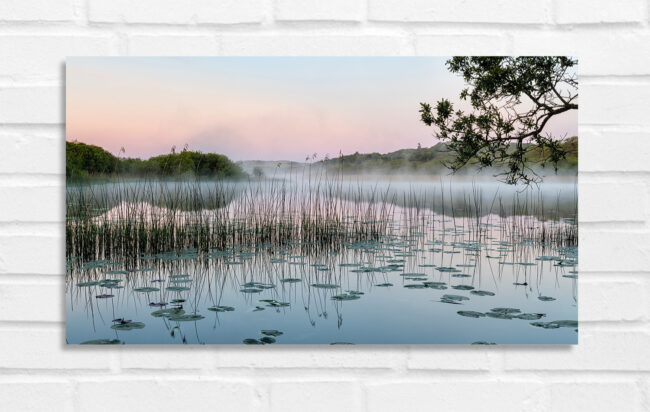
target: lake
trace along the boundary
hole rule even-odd
[[[565,178],[550,179],[537,186],[521,187],[456,177],[430,178],[404,176],[392,178],[313,175],[304,171],[292,175],[242,182],[177,181],[112,181],[100,183],[68,184],[66,235],[66,337],[70,344],[577,344],[578,310],[577,180]]]

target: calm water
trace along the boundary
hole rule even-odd
[[[454,184],[454,195],[439,199],[448,188],[429,182],[404,183],[366,182],[368,188],[386,187],[398,194],[390,197],[384,232],[374,238],[321,245],[296,239],[282,244],[234,244],[224,248],[167,250],[160,253],[139,253],[136,259],[113,255],[92,259],[69,256],[66,283],[67,343],[74,344],[102,339],[127,344],[226,344],[259,343],[262,338],[270,344],[468,344],[479,342],[502,344],[577,344],[577,293],[578,259],[577,246],[549,233],[564,233],[577,218],[574,182],[548,183],[531,194],[500,185]],[[509,215],[510,206],[518,198],[531,202],[530,215]],[[145,202],[121,199],[111,207],[154,210]],[[342,225],[372,224],[376,216],[368,216],[368,222],[360,222],[358,214],[343,219]],[[475,204],[480,196],[481,213],[469,212],[468,204]],[[419,200],[410,200],[407,194],[416,192]],[[103,214],[122,216],[112,208]],[[363,209],[364,197],[355,200]],[[440,202],[450,202],[443,211]]]

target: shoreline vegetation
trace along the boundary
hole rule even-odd
[[[226,155],[185,150],[157,156],[146,159],[117,157],[101,147],[74,141],[66,143],[66,178],[70,180],[91,179],[108,179],[114,177],[125,179],[154,178],[210,178],[234,180],[269,177],[291,169],[304,167],[319,168],[349,176],[366,174],[387,175],[403,174],[417,176],[433,176],[450,174],[447,164],[454,158],[445,143],[440,143],[428,148],[419,146],[415,149],[403,149],[384,154],[376,153],[357,153],[330,158],[326,154],[322,160],[316,160],[316,156],[306,158],[304,163],[292,161],[266,161],[250,160],[233,162]],[[555,175],[577,175],[578,155],[578,138],[574,136],[564,140],[561,146],[567,155],[558,164],[557,171],[542,162],[543,154],[540,148],[532,149],[528,155],[529,162],[535,166],[538,173],[549,171],[549,177]],[[455,173],[459,176],[477,174],[478,170],[470,164],[463,172]],[[499,166],[483,170],[483,174],[491,177],[499,172]]]
[[[98,146],[77,142],[66,141],[66,179],[77,179],[118,177],[125,178],[178,177],[212,177],[237,180],[247,177],[246,173],[236,164],[224,155],[213,153],[204,153],[186,150],[176,153],[173,149],[172,153],[155,156],[145,160],[137,158],[124,158],[118,157]]]

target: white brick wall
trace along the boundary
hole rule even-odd
[[[650,215],[648,204],[650,185],[650,33],[648,0],[332,0],[199,0],[188,3],[170,0],[2,0],[0,8],[0,409],[9,411],[166,410],[282,410],[365,410],[369,411],[426,410],[642,411],[650,409]],[[317,347],[69,348],[64,346],[63,286],[64,60],[66,55],[327,55],[572,54],[581,58],[580,165],[580,345],[576,347]]]

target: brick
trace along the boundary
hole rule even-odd
[[[0,369],[18,369],[61,370],[75,369],[84,370],[107,370],[110,366],[110,352],[91,347],[87,348],[79,346],[69,347],[65,345],[64,329],[62,325],[56,328],[38,329],[16,327],[0,329]]]
[[[608,280],[594,280],[595,276],[586,274],[581,277],[579,284],[579,300],[580,304],[579,319],[583,321],[634,321],[642,319],[648,319],[648,298],[645,285],[640,282]]]
[[[407,365],[409,369],[455,370],[489,370],[493,363],[486,348],[476,347],[454,347],[444,346],[432,352],[428,346],[420,347],[414,346],[409,349],[409,355]]]
[[[63,278],[60,283],[32,284],[16,284],[0,283],[0,321],[22,321],[59,322],[64,322],[64,314],[62,308],[64,308],[64,297]]]
[[[75,16],[74,11],[74,0],[63,0],[55,2],[47,0],[3,0],[0,4],[0,20],[7,21],[67,21],[74,20]]]
[[[593,382],[580,380],[580,382],[572,382],[554,383],[548,386],[550,403],[548,405],[549,410],[556,412],[592,411],[612,411],[616,410],[635,411],[641,411],[645,410],[640,392],[635,382]]]
[[[12,59],[7,59],[0,67],[0,77],[9,76],[15,79],[38,80],[54,80],[64,83],[64,65],[66,56],[106,55],[111,53],[113,40],[110,36],[62,35],[21,35],[17,36],[3,35],[0,39],[0,55],[11,55]]]
[[[128,49],[130,55],[139,56],[195,56],[214,55],[218,54],[219,48],[217,40],[215,36],[198,35],[133,35],[128,37]]]
[[[462,50],[464,55],[504,55],[508,54],[508,40],[506,36],[499,35],[483,34],[418,34],[415,39],[415,46],[416,54],[430,56],[453,55],[457,54],[458,50]]]
[[[596,172],[641,172],[650,171],[650,163],[646,160],[650,158],[650,131],[604,131],[585,128],[581,129],[579,171]],[[630,148],[634,148],[634,155],[630,156]]]
[[[0,187],[0,222],[22,221],[23,222],[62,222],[65,220],[64,197],[64,190],[62,186],[54,187]],[[50,199],[48,206],[44,208],[42,203],[42,199]]]
[[[650,125],[650,117],[646,115],[646,106],[647,100],[650,95],[650,84],[644,83],[593,83],[580,85],[580,124],[621,125],[641,125],[646,126]]]
[[[0,236],[0,274],[4,273],[19,274],[23,273],[30,274],[54,274],[59,275],[65,273],[65,261],[64,259],[65,247],[62,236]],[[63,224],[61,224],[61,233],[63,233]]]
[[[162,410],[184,410],[196,412],[207,411],[212,412],[218,410],[249,411],[258,410],[256,395],[251,385],[241,382],[218,381],[199,377],[192,377],[185,380],[163,380],[154,378],[138,380],[103,380],[95,382],[86,382],[82,381],[77,384],[77,403],[79,410],[92,410],[98,412],[106,411],[111,412],[118,410],[131,410],[136,404],[138,411],[145,412],[158,412]]]
[[[522,0],[502,0],[487,2],[480,0],[469,0],[461,2],[453,2],[442,0],[369,0],[369,19],[381,21],[412,22],[452,22],[475,23],[514,23],[521,24],[528,23],[539,24],[548,22],[548,1]]]
[[[262,0],[228,0],[216,2],[209,0],[197,0],[190,3],[182,3],[172,0],[117,0],[108,3],[102,0],[89,0],[89,19],[93,22],[110,22],[164,24],[182,24],[205,23],[230,24],[239,23],[257,23],[263,20],[265,7]]]
[[[243,367],[266,368],[391,368],[405,364],[405,355],[404,350],[388,347],[384,348],[370,347],[312,347],[290,346],[278,346],[270,348],[247,348],[245,358],[237,355],[241,353],[240,349],[227,346],[218,349],[216,363],[218,367]]]
[[[650,74],[650,67],[648,63],[650,56],[650,51],[646,46],[650,40],[650,36],[645,32],[625,30],[570,30],[538,31],[524,30],[511,32],[512,46],[512,55],[561,55],[576,56],[579,61],[578,71],[580,76],[631,75],[645,75]],[[603,55],[607,55],[608,59],[602,59]]]
[[[595,181],[584,182],[588,179],[581,179],[579,186],[579,222],[610,222],[614,221],[627,222],[644,222],[647,218],[646,210],[648,209],[647,194],[647,188],[645,184],[636,180],[616,178],[607,180],[600,178]]]
[[[358,36],[346,35],[278,35],[233,34],[222,36],[222,55],[319,55],[323,56],[334,55],[400,55],[409,53],[410,46],[406,38],[397,36],[371,35]]]
[[[363,19],[364,6],[364,2],[360,0],[332,0],[325,2],[318,0],[275,0],[275,19],[281,21],[314,21],[321,20],[344,21],[359,21]]]
[[[555,21],[560,24],[608,23],[642,22],[646,19],[645,0],[625,0],[614,2],[603,0],[574,0],[572,1],[554,0],[555,17]]]
[[[403,410],[408,404],[408,410],[414,412],[430,412],[433,404],[436,410],[445,410],[462,411],[491,410],[503,412],[512,411],[532,410],[541,406],[546,402],[542,383],[533,381],[529,382],[517,380],[486,382],[463,381],[456,378],[443,381],[431,381],[421,380],[410,382],[399,381],[382,384],[368,384],[366,389],[368,410],[380,412]]]
[[[22,382],[0,382],[0,399],[2,399],[2,409],[8,411],[19,411],[23,412],[36,411],[53,410],[65,412],[68,411],[73,411],[73,389],[72,384],[63,382],[52,382],[24,381]]]
[[[24,123],[51,124],[64,123],[64,89],[59,87],[39,86],[30,86],[28,87],[17,87],[0,89],[0,123],[10,123],[19,124]]]
[[[40,130],[34,131],[28,129],[16,131],[7,131],[0,129],[0,140],[2,144],[2,160],[0,164],[0,173],[60,174],[65,173],[64,163],[65,159],[64,142],[64,130],[60,129],[53,129],[49,132]]]
[[[308,410],[314,412],[329,412],[339,410],[362,410],[362,396],[361,389],[358,383],[352,382],[311,382],[297,381],[295,382],[285,382],[272,384],[270,387],[270,401],[271,411],[278,411],[287,412]]]
[[[538,371],[542,370],[595,371],[650,371],[650,357],[643,356],[650,342],[650,335],[643,332],[617,330],[596,330],[581,326],[580,333],[580,344],[570,347],[547,347],[542,351],[528,349],[524,347],[510,346],[502,350],[506,370],[515,370]]]
[[[586,228],[580,228],[579,239],[580,271],[642,271],[647,270],[647,263],[650,256],[650,235],[646,233],[630,232],[620,232],[597,230],[593,230]]]
[[[123,369],[160,370],[171,370],[202,369],[212,364],[213,350],[207,347],[189,346],[180,351],[176,348],[172,347],[147,347],[143,348],[137,346],[131,347],[120,348],[120,364]]]

